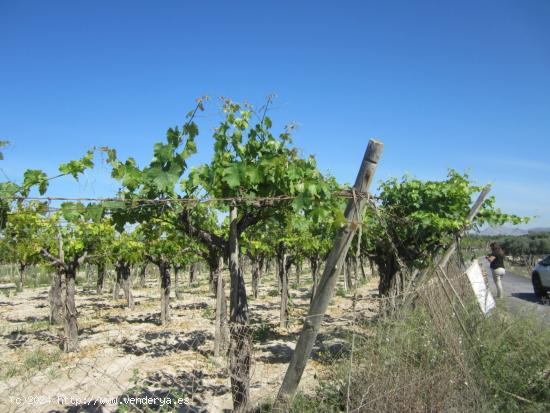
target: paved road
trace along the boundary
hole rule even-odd
[[[544,303],[534,295],[532,285],[530,279],[507,271],[503,278],[504,300],[497,300],[497,306],[504,304],[514,313],[523,313],[538,314],[544,326],[550,329],[550,305]],[[492,292],[496,297],[496,289],[491,277],[489,277],[491,281],[490,286]]]

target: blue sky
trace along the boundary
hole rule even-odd
[[[54,173],[59,163],[81,156],[91,145],[116,147],[122,156],[134,156],[142,164],[150,160],[152,144],[163,138],[166,128],[181,123],[199,95],[213,97],[201,122],[203,126],[196,163],[209,159],[209,131],[218,117],[216,96],[226,96],[260,105],[270,93],[278,94],[271,115],[277,128],[290,121],[300,124],[294,142],[307,154],[315,154],[321,169],[333,173],[340,181],[353,181],[368,139],[375,137],[385,142],[385,151],[377,174],[378,180],[409,173],[424,179],[443,179],[449,167],[468,172],[480,183],[493,183],[498,206],[507,211],[537,217],[529,226],[550,226],[550,2],[546,0],[514,1],[320,1],[159,1],[30,1],[20,2],[0,0],[0,138],[12,141],[0,166],[9,178],[18,179],[25,168],[39,168]],[[53,184],[51,195],[109,196],[116,188],[103,165],[76,184],[68,180]]]

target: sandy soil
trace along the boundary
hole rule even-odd
[[[61,328],[48,325],[48,293],[46,288],[29,289],[12,297],[0,297],[0,412],[59,412],[166,411],[228,411],[232,407],[227,357],[214,359],[212,350],[214,330],[214,298],[209,294],[204,273],[193,287],[181,286],[182,298],[176,299],[172,290],[172,321],[168,327],[158,325],[160,309],[158,283],[152,278],[145,289],[133,289],[137,307],[132,312],[124,307],[124,300],[113,301],[108,285],[100,296],[82,286],[78,286],[77,305],[79,316],[80,353],[65,354],[59,351],[62,334]],[[251,401],[256,406],[273,399],[279,386],[293,350],[301,324],[300,317],[305,315],[309,301],[309,275],[303,273],[300,287],[291,289],[291,328],[287,331],[279,329],[279,297],[275,296],[277,284],[272,275],[262,278],[259,299],[249,301],[251,321],[254,331],[254,357],[251,386]],[[305,392],[313,390],[325,366],[345,349],[344,341],[353,315],[351,298],[338,295],[334,297],[315,347],[313,358],[306,368],[301,388]],[[357,308],[364,317],[377,310],[375,301],[367,299],[376,292],[376,283],[372,281],[358,287]],[[157,403],[112,404],[112,399],[120,401],[125,397],[157,397]],[[166,402],[168,397],[174,403],[161,408],[159,400]],[[296,280],[292,274],[291,283]]]

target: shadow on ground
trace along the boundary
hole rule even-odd
[[[193,350],[205,356],[208,352],[200,348],[203,345],[208,341],[212,340],[213,336],[209,333],[201,330],[190,332],[188,335],[178,334],[171,332],[154,332],[140,333],[135,340],[130,340],[125,338],[110,345],[119,348],[125,353],[140,356],[146,354],[152,357],[161,357],[172,352]]]
[[[183,372],[176,375],[159,371],[152,374],[143,380],[138,385],[110,401],[112,404],[115,400],[118,404],[115,412],[138,411],[159,411],[185,413],[207,413],[207,400],[213,396],[220,396],[230,391],[229,386],[205,383],[205,379],[219,377],[219,375],[211,376],[195,369],[191,373]],[[113,404],[108,405],[106,401],[95,400],[88,403],[67,407],[65,412],[70,413],[84,412],[95,413],[102,413],[108,411],[113,411]]]
[[[350,351],[348,338],[349,333],[343,330],[337,330],[327,334],[319,334],[312,352],[311,358],[316,361],[324,364],[332,362],[337,359],[347,357]],[[264,363],[275,364],[280,364],[289,362],[294,350],[288,344],[282,343],[276,343],[258,348],[260,351],[270,353],[259,356],[257,360]],[[297,340],[289,340],[294,342]]]
[[[35,339],[41,341],[56,345],[61,345],[63,339],[48,331],[25,332],[23,331],[14,331],[1,337],[8,340],[7,347],[11,349],[17,349],[31,343],[31,339]]]
[[[103,320],[110,323],[120,324],[125,322],[131,324],[139,324],[148,323],[156,325],[160,325],[160,317],[153,314],[147,314],[149,315],[134,317],[133,318],[126,316],[107,316],[103,317]]]
[[[519,299],[534,303],[542,303],[542,300],[537,297],[536,297],[534,293],[528,293],[520,292],[518,293],[512,293],[511,296]]]

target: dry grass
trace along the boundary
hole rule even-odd
[[[456,298],[451,305],[439,286],[423,291],[415,309],[411,311],[404,311],[393,318],[360,325],[363,334],[356,334],[352,365],[349,353],[333,363],[333,368],[326,370],[314,395],[300,395],[295,399],[294,412],[328,412],[339,411],[362,412],[543,412],[550,411],[550,331],[541,326],[540,321],[510,314],[498,308],[487,318],[482,316],[464,278],[456,278],[452,283],[467,307],[464,311]]]

